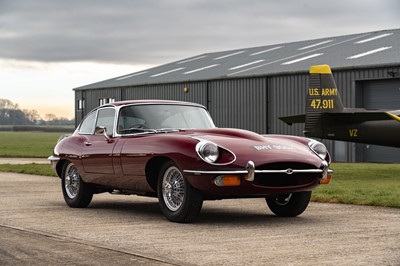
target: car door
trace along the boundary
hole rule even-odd
[[[82,161],[85,172],[88,173],[102,174],[106,176],[110,176],[114,174],[113,159],[113,151],[118,139],[113,137],[115,116],[115,109],[112,107],[98,109],[95,127],[97,129],[92,135],[84,135],[86,139],[83,144],[84,146],[82,152]],[[105,128],[99,132],[99,127]]]

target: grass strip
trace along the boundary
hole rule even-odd
[[[312,200],[317,202],[340,203],[361,205],[378,206],[393,207],[400,208],[400,164],[384,164],[362,163],[332,163],[331,168],[335,170],[330,185],[322,185],[315,189],[312,196]]]
[[[17,164],[19,165],[11,164],[0,164],[0,172],[11,172],[15,173],[28,174],[46,176],[56,176],[56,175],[52,168],[50,164]]]
[[[64,133],[50,132],[0,132],[0,139],[3,139],[0,143],[0,157],[30,158],[46,158],[51,155],[56,144],[58,139]]]

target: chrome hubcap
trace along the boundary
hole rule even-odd
[[[80,177],[78,172],[76,168],[73,164],[69,164],[66,170],[65,182],[64,187],[65,185],[65,190],[69,198],[73,199],[74,198],[77,196],[79,189],[80,181]]]
[[[184,187],[185,185],[183,176],[178,168],[173,166],[168,168],[163,177],[162,184],[162,193],[164,201],[169,210],[176,211],[180,208],[183,203],[184,199]]]

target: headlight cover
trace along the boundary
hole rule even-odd
[[[209,141],[203,140],[196,144],[196,151],[200,158],[206,162],[212,164],[216,162],[218,160],[219,156],[219,150],[218,146],[214,143]]]
[[[311,139],[309,139],[309,141],[308,145],[311,150],[323,160],[326,160],[329,155],[328,151],[325,145],[322,143],[318,141]]]

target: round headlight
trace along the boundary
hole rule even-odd
[[[208,163],[213,163],[218,160],[219,155],[219,151],[218,147],[215,143],[207,141],[200,141],[196,146],[196,150],[201,159]]]
[[[314,140],[310,140],[309,145],[310,149],[322,159],[325,160],[328,154],[328,152],[326,146],[322,143]]]

